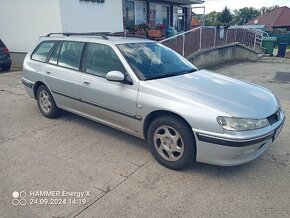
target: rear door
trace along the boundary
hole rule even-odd
[[[42,41],[34,50],[30,58],[27,59],[25,70],[23,72],[24,76],[26,79],[30,79],[32,81],[42,81],[42,76],[44,72],[43,69],[49,55],[52,51],[55,46],[58,42],[59,41],[55,41],[49,40],[47,41]],[[30,71],[27,74],[26,71]]]
[[[80,88],[81,76],[82,76],[80,71],[81,59],[85,43],[76,41],[63,41],[56,46],[47,63],[44,67],[44,78],[45,82],[51,90],[54,96],[56,102],[58,106],[69,111],[76,112],[82,112],[82,106],[80,100]]]
[[[89,43],[85,52],[84,65],[84,73],[82,74],[81,85],[81,97],[83,104],[85,113],[96,118],[101,121],[129,132],[134,132],[135,130],[136,122],[140,122],[140,118],[136,114],[136,104],[138,92],[138,83],[131,84],[127,84],[120,82],[116,82],[108,81],[105,77],[109,71],[120,71],[128,77],[127,73],[117,54],[115,52],[113,48],[108,45],[93,43]]]

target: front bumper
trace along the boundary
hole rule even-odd
[[[243,137],[228,136],[222,137],[221,134],[217,135],[217,134],[193,130],[196,137],[196,144],[197,148],[196,161],[199,162],[217,165],[224,166],[234,166],[244,164],[249,162],[257,158],[265,152],[282,130],[285,119],[285,113],[281,112],[279,121],[275,125],[271,126],[271,131],[269,131],[253,138],[254,137],[247,137],[247,132],[244,132]]]
[[[35,98],[33,91],[34,82],[33,84],[33,82],[22,77],[21,79],[22,83],[24,86],[27,92],[30,97]]]

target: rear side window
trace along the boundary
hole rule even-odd
[[[85,43],[84,42],[80,42],[64,41],[60,50],[58,61],[58,65],[64,67],[76,70],[78,70],[80,66],[82,51]]]
[[[118,57],[114,51],[110,46],[99,44],[94,43],[90,43],[87,51],[86,66],[86,73],[91,74],[102,77],[105,77],[108,72],[111,71],[120,71],[124,73],[125,73],[125,70],[121,62]]]
[[[57,42],[53,42],[52,41],[48,42],[43,42],[36,48],[31,57],[31,59],[42,62],[46,62],[47,57],[51,50],[55,44]]]

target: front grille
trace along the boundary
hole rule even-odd
[[[268,122],[272,125],[279,121],[280,115],[280,108],[279,110],[275,112],[275,113],[268,117],[267,118]]]

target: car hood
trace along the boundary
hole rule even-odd
[[[223,112],[229,114],[234,117],[249,118],[257,118],[255,119],[265,118],[273,114],[279,108],[277,100],[273,94],[268,90],[260,86],[252,84],[248,82],[241,81],[206,70],[201,70],[193,73],[178,76],[152,80],[147,80],[148,85],[157,86],[154,88],[156,91],[156,87],[169,97],[176,100],[183,101],[188,105],[196,105],[196,103],[204,105]]]

